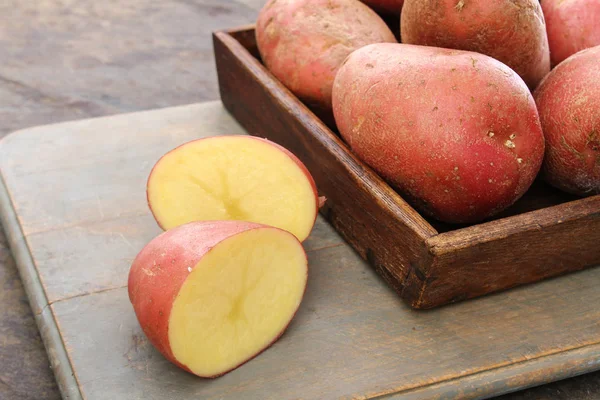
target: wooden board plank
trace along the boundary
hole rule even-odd
[[[599,316],[594,303],[565,318],[561,306],[570,303],[578,291],[595,286],[590,271],[574,275],[550,297],[533,294],[524,289],[511,292],[511,296],[495,296],[468,303],[469,307],[447,307],[435,312],[411,312],[349,248],[342,246],[309,253],[311,272],[306,298],[290,329],[274,347],[245,366],[215,381],[202,380],[181,372],[166,361],[148,343],[136,322],[124,288],[56,303],[52,307],[59,320],[66,347],[72,349],[72,360],[85,396],[91,399],[164,398],[243,399],[297,399],[369,398],[398,391],[408,398],[430,398],[444,394],[451,398],[478,398],[514,389],[510,383],[531,384],[530,378],[544,379],[585,366],[587,362],[578,363],[565,355],[561,365],[552,365],[552,355],[564,345],[576,352],[592,343],[599,326],[597,322],[580,324],[591,315]],[[519,360],[541,365],[530,369],[526,362],[521,370]],[[544,311],[540,301],[546,301],[553,306]],[[596,345],[594,357],[600,363],[600,349]],[[537,318],[529,314],[536,305],[539,310]],[[543,375],[544,368],[554,368],[553,374]],[[86,326],[98,326],[98,331],[89,331]],[[567,330],[562,327],[574,325],[578,328]],[[533,376],[519,377],[525,371]],[[548,282],[544,291],[554,287]]]
[[[79,392],[87,399],[133,399],[137,398],[276,399],[371,398],[388,394],[394,399],[449,398],[479,399],[590,371],[600,369],[600,290],[597,286],[600,269],[592,269],[493,296],[425,312],[411,311],[383,281],[321,218],[306,245],[309,252],[310,278],[306,297],[289,330],[275,346],[241,368],[217,380],[200,380],[168,364],[145,340],[128,301],[124,284],[131,259],[144,242],[159,232],[150,217],[143,194],[133,192],[142,188],[153,163],[162,153],[183,142],[219,131],[230,132],[238,127],[217,102],[36,128],[19,133],[0,143],[0,172],[8,190],[1,212],[23,276],[32,302],[37,302],[38,320],[54,361],[56,373],[64,393],[76,399]],[[123,179],[110,183],[117,171],[130,180],[128,186],[122,184]],[[103,202],[102,214],[93,203],[98,195]],[[30,153],[31,164],[18,162]]]
[[[561,304],[569,303],[579,290],[587,291],[594,284],[588,270],[562,286],[552,298],[540,297],[521,289],[504,298],[494,296],[475,302],[466,310],[462,307],[448,307],[435,312],[415,312],[408,309],[353,252],[344,246],[321,250],[310,254],[311,274],[306,298],[290,329],[274,347],[242,368],[216,381],[200,380],[173,367],[148,344],[136,321],[123,288],[55,303],[52,307],[60,322],[63,336],[85,396],[90,399],[171,398],[234,399],[297,399],[370,398],[386,393],[400,391],[398,398],[482,398],[536,383],[540,380],[554,379],[600,365],[600,347],[591,345],[589,341],[598,330],[597,322],[580,324],[589,315],[598,316],[593,304],[570,317],[562,317]],[[529,314],[536,305],[540,310],[536,318]],[[572,353],[559,351],[565,345],[572,346]],[[543,301],[551,305],[551,310],[543,311]],[[98,331],[89,331],[86,326],[98,325]],[[579,326],[574,331],[563,329],[572,325]]]

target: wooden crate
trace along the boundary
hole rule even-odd
[[[322,213],[353,248],[376,269],[399,295],[415,309],[424,309],[475,297],[600,264],[600,195],[581,199],[560,192],[538,180],[519,202],[492,220],[468,226],[453,226],[433,221],[420,214],[374,172],[352,154],[333,128],[329,127],[278,81],[262,64],[257,49],[253,26],[213,34],[214,45],[221,97],[224,105],[250,134],[270,139],[290,149],[304,162],[316,181],[320,194],[328,198]]]

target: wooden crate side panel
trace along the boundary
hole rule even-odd
[[[425,272],[427,284],[419,303],[420,307],[425,308],[475,297],[593,266],[600,265],[600,195],[537,211],[432,237],[427,241],[434,260],[429,270]]]

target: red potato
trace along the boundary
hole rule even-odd
[[[379,12],[394,14],[400,15],[404,1],[405,0],[360,0],[366,4],[370,7]]]
[[[396,42],[395,37],[382,19],[371,9],[357,0],[269,0],[259,14],[256,29],[257,44],[263,61],[272,74],[303,101],[326,119],[331,113],[331,91],[336,72],[343,61],[352,51],[368,44],[380,42]]]
[[[176,365],[200,377],[217,377],[234,369],[253,358],[277,340],[285,330],[299,307],[307,283],[307,258],[302,246],[292,234],[282,230],[257,224],[237,221],[192,222],[165,232],[154,239],[138,254],[131,267],[128,283],[129,297],[144,333],[159,352]]]
[[[274,226],[289,231],[302,241],[308,237],[316,220],[319,200],[314,180],[302,162],[286,149],[268,140],[249,136],[218,136],[189,142],[167,153],[156,163],[149,176],[147,186],[148,204],[158,224],[165,230],[193,221],[214,220],[241,220]]]
[[[521,197],[532,183],[541,165],[544,149],[544,140],[534,101],[527,87],[514,71],[498,61],[479,53],[403,44],[374,44],[355,51],[338,71],[333,90],[334,114],[340,133],[355,154],[395,187],[424,212],[440,220],[453,223],[465,223],[479,221],[500,212]]]
[[[600,0],[543,0],[541,3],[546,22],[552,65],[557,65],[570,56],[581,50],[600,45]]]
[[[534,94],[538,108],[547,146],[543,168],[543,175],[550,184],[564,191],[583,196],[587,195],[600,194],[600,45],[577,53],[568,58],[556,67],[542,82]]]
[[[506,64],[519,74],[531,89],[535,88],[546,74],[550,71],[550,59],[548,42],[542,9],[537,0],[498,0],[494,1],[454,0],[405,0],[401,17],[401,35],[403,43],[458,49],[477,52],[488,55]]]

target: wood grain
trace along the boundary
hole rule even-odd
[[[251,26],[214,34],[214,42],[221,96],[226,107],[251,134],[266,137],[288,147],[309,167],[320,191],[329,199],[322,213],[363,258],[369,262],[401,297],[414,308],[425,309],[476,297],[570,272],[595,266],[600,263],[600,250],[592,244],[600,241],[600,196],[578,200],[538,181],[519,202],[492,220],[471,226],[453,226],[428,220],[417,212],[364,164],[354,156],[336,134],[267,71],[261,63]]]
[[[0,3],[0,57],[3,61],[0,66],[0,132],[5,133],[35,125],[178,105],[217,99],[218,91],[210,36],[213,31],[254,21],[265,0],[171,0],[156,2],[151,0],[103,1],[38,0],[34,1],[4,0]]]
[[[442,234],[429,239],[428,244],[435,260],[424,273],[426,287],[420,300],[423,306],[456,300],[473,297],[576,270],[597,265],[600,258],[600,248],[598,244],[600,229],[600,195],[590,198],[562,204],[532,212]]]

